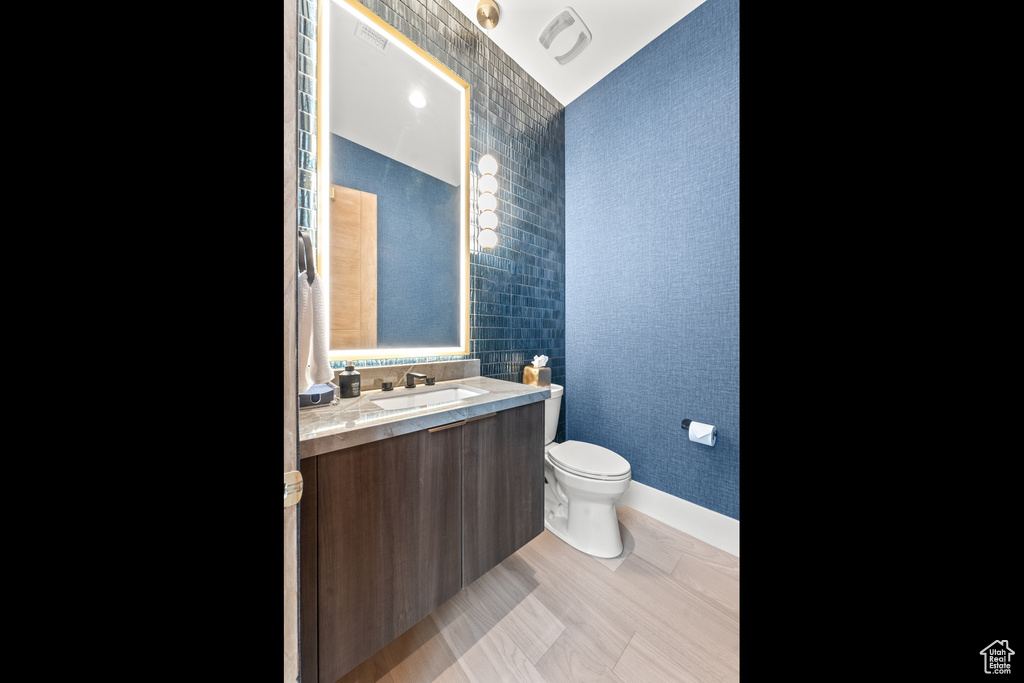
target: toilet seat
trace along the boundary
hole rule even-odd
[[[567,441],[560,444],[554,444],[547,449],[547,454],[553,464],[569,472],[585,478],[612,481],[622,480],[630,477],[631,471],[629,463],[621,456],[610,450],[594,444],[575,441]]]

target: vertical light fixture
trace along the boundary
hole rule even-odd
[[[498,167],[496,160],[489,154],[485,154],[478,162],[478,168],[481,174],[478,184],[480,195],[478,201],[479,214],[478,223],[479,228],[478,241],[481,247],[485,249],[491,249],[497,245],[498,239],[495,229],[497,228],[498,222],[496,211],[497,205],[496,193],[498,185],[495,177]]]
[[[491,249],[497,245],[498,237],[495,231],[498,225],[496,196],[498,185],[495,176],[498,169],[498,163],[491,154],[486,154],[478,160],[478,169],[481,175],[477,185],[480,192],[478,203],[479,214],[478,223],[479,228],[478,237],[478,242],[482,249]],[[477,20],[487,33],[497,25],[499,13],[498,7],[493,0],[480,0],[477,7]],[[485,112],[484,130],[484,137],[486,140],[487,129],[486,113]]]

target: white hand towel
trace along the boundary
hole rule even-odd
[[[329,340],[328,336],[329,322],[324,303],[323,284],[318,275],[314,274],[314,278],[311,288],[311,299],[313,316],[312,337],[312,355],[310,359],[310,375],[313,384],[323,384],[334,380],[334,373],[329,362]]]
[[[298,273],[297,282],[297,321],[298,331],[297,340],[298,366],[298,393],[302,393],[308,390],[314,383],[310,374],[309,364],[312,345],[313,323],[313,309],[312,292],[305,271]]]

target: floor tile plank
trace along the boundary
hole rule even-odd
[[[656,683],[736,683],[739,679],[739,559],[631,508],[619,508],[618,515],[625,548],[621,556],[608,560],[585,555],[546,531],[441,606],[435,612],[341,679],[338,683],[425,683],[429,681],[496,683],[507,681],[534,683]]]
[[[614,669],[614,673],[625,683],[647,683],[669,681],[681,683],[709,683],[705,680],[679,667],[638,633],[628,646]]]
[[[603,651],[577,629],[568,627],[537,664],[537,668],[548,683],[622,683],[622,679],[614,673],[613,668],[618,661],[617,655],[610,664],[608,652]],[[622,650],[617,650],[616,655],[621,654]]]
[[[738,679],[739,659],[739,622],[737,616],[703,594],[688,588],[673,580],[661,570],[634,554],[628,558],[614,575],[615,580],[620,582],[616,587],[645,619],[638,619],[637,632],[672,660],[676,665],[706,681]]]
[[[738,619],[739,609],[739,559],[723,551],[717,551],[721,554],[713,558],[697,557],[688,553],[683,554],[670,576],[676,581],[706,595],[717,602],[725,609],[731,611]]]
[[[620,523],[632,537],[633,545],[633,552],[667,573],[671,572],[687,547],[688,543],[682,532],[658,520],[638,512],[631,508],[623,506],[616,510]]]
[[[470,680],[476,683],[496,683],[510,681],[543,683],[544,679],[500,623],[483,616],[481,610],[471,602],[470,591],[463,590],[435,611],[431,616],[449,648]]]
[[[571,634],[573,640],[596,655],[601,662],[609,668],[613,666],[633,635],[634,631],[622,625],[621,621],[605,607],[592,600],[573,594],[567,594],[564,588],[559,593],[558,586],[563,582],[574,582],[573,573],[563,573],[556,579],[528,562],[521,553],[516,553],[502,564],[517,581],[524,582],[523,576],[529,577],[526,581],[537,580],[533,595],[553,613]]]
[[[566,628],[538,599],[522,588],[511,572],[502,565],[497,565],[466,589],[472,602],[504,629],[533,663],[537,662]]]

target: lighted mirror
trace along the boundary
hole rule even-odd
[[[318,131],[318,272],[328,295],[330,360],[348,360],[468,354],[469,305],[469,84],[359,3],[348,0],[324,1],[319,26]]]

